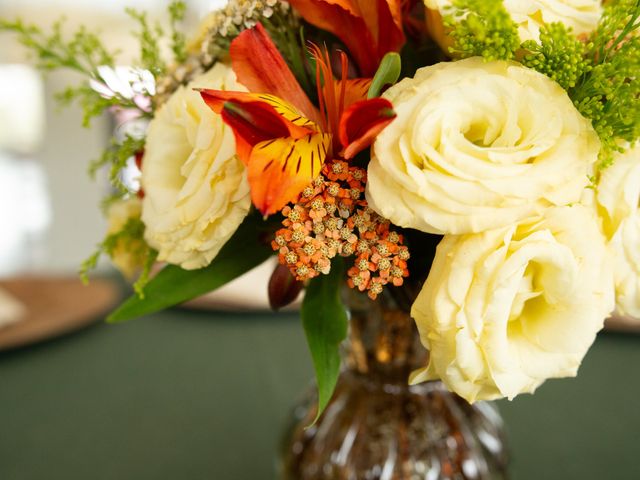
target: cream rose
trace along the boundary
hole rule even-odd
[[[518,27],[518,31],[521,41],[532,40],[538,41],[540,29],[544,24],[555,23],[561,23],[571,28],[575,35],[590,34],[597,26],[602,14],[601,0],[504,0],[505,8]],[[453,0],[424,0],[425,5],[428,9],[441,15],[446,15],[447,9],[453,4]],[[433,14],[428,12],[428,17]]]
[[[575,376],[582,359],[614,303],[612,275],[608,253],[594,210],[577,204],[572,207],[554,207],[545,211],[545,215],[519,225],[472,235],[446,236],[439,245],[430,274],[412,309],[423,343],[431,352],[428,367],[413,374],[411,381],[415,383],[440,377],[448,388],[470,401],[507,397],[511,399],[520,393],[532,392],[548,378]]]
[[[617,310],[621,313],[640,318],[640,148],[636,146],[623,154],[617,155],[613,164],[603,172],[598,185],[597,194],[597,199],[603,219],[605,230],[615,255],[614,270]]]
[[[563,89],[546,76],[512,62],[485,62],[479,57],[439,64],[418,70],[415,77],[402,80],[382,95],[393,103],[397,117],[375,140],[368,169],[367,198],[372,208],[397,225],[440,234],[463,234],[511,225],[550,206],[568,204],[579,200],[598,155],[600,142],[589,121],[580,115]]]
[[[150,124],[145,149],[141,182],[145,192],[141,217],[146,227],[145,240],[159,252],[158,259],[190,270],[207,266],[239,226],[249,211],[251,203],[245,168],[235,154],[235,141],[232,131],[204,102],[194,88],[199,87],[223,90],[246,90],[236,80],[233,71],[225,64],[217,64],[209,71],[175,92],[159,110]]]

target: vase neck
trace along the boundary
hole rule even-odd
[[[382,295],[374,302],[364,295],[356,293],[348,293],[347,302],[351,314],[349,336],[343,347],[343,357],[345,368],[355,373],[370,376],[383,377],[385,382],[406,384],[409,375],[413,370],[426,366],[428,359],[428,352],[421,344],[416,326],[408,311],[399,307],[397,303],[388,295]]]

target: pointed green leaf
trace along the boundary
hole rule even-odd
[[[340,298],[340,293],[344,280],[344,272],[342,260],[334,261],[329,275],[321,275],[310,281],[306,291],[301,311],[302,321],[315,368],[318,390],[318,412],[314,424],[322,413],[332,397],[340,371],[340,358],[339,349],[340,343],[347,337],[348,321],[346,309]]]
[[[249,216],[243,223],[232,237],[224,246],[210,265],[204,268],[196,270],[185,270],[173,265],[168,265],[151,280],[144,288],[144,297],[133,295],[107,318],[108,322],[115,323],[128,320],[159,311],[184,302],[214,290],[250,270],[264,261],[273,253],[269,248],[260,242],[260,232],[255,217]]]
[[[375,74],[367,94],[368,99],[379,97],[385,85],[392,85],[396,83],[401,73],[401,59],[399,54],[391,51],[384,56]]]

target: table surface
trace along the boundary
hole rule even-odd
[[[39,345],[0,354],[0,478],[4,480],[108,479],[113,480],[179,479],[256,480],[273,478],[278,439],[290,406],[308,385],[313,373],[297,314],[198,312],[175,309],[119,325],[98,324],[75,334]],[[640,336],[605,333],[599,336],[575,379],[548,381],[536,394],[498,403],[510,433],[513,480],[640,479]]]

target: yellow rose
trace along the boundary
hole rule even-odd
[[[538,41],[540,29],[543,25],[553,23],[561,23],[570,28],[575,35],[590,34],[597,26],[602,14],[601,0],[504,0],[504,7],[518,27],[518,33],[521,41],[532,40]],[[446,32],[441,28],[442,21],[441,16],[447,14],[447,10],[453,4],[453,0],[423,0],[428,10],[426,14],[430,32],[436,41],[447,51]]]
[[[437,234],[463,234],[507,226],[555,205],[564,205],[578,201],[598,156],[600,142],[589,121],[580,115],[563,89],[547,77],[513,62],[485,62],[479,57],[445,63],[419,69],[415,77],[402,80],[382,95],[393,103],[397,117],[375,140],[368,169],[367,198],[372,208],[395,224]]]
[[[111,260],[120,272],[127,278],[131,279],[142,267],[146,258],[147,247],[142,239],[127,238],[119,240],[110,255]],[[117,234],[121,232],[130,219],[141,219],[141,200],[135,196],[127,199],[117,201],[110,205],[106,215],[108,224],[107,235]]]
[[[640,197],[640,147],[636,146],[623,154],[617,155],[613,164],[603,172],[598,185],[597,199],[604,221],[605,231],[615,255],[614,270],[617,309],[621,313],[640,318],[640,211],[639,207]]]
[[[186,86],[178,89],[160,109],[150,123],[144,154],[141,182],[145,192],[142,214],[142,219],[146,227],[145,240],[159,252],[158,259],[189,269],[196,269],[208,265],[242,222],[249,210],[251,204],[245,168],[235,153],[235,141],[232,131],[204,102],[194,88],[198,87],[225,90],[246,90],[236,80],[233,71],[225,64],[218,64]]]
[[[448,388],[470,401],[507,397],[511,399],[520,393],[533,391],[548,378],[575,376],[580,363],[613,306],[613,285],[608,252],[594,211],[580,204],[572,207],[552,207],[544,215],[515,226],[475,234],[445,237],[440,244],[429,276],[412,309],[423,343],[431,352],[428,367],[413,374],[411,381],[415,383],[440,377]]]

